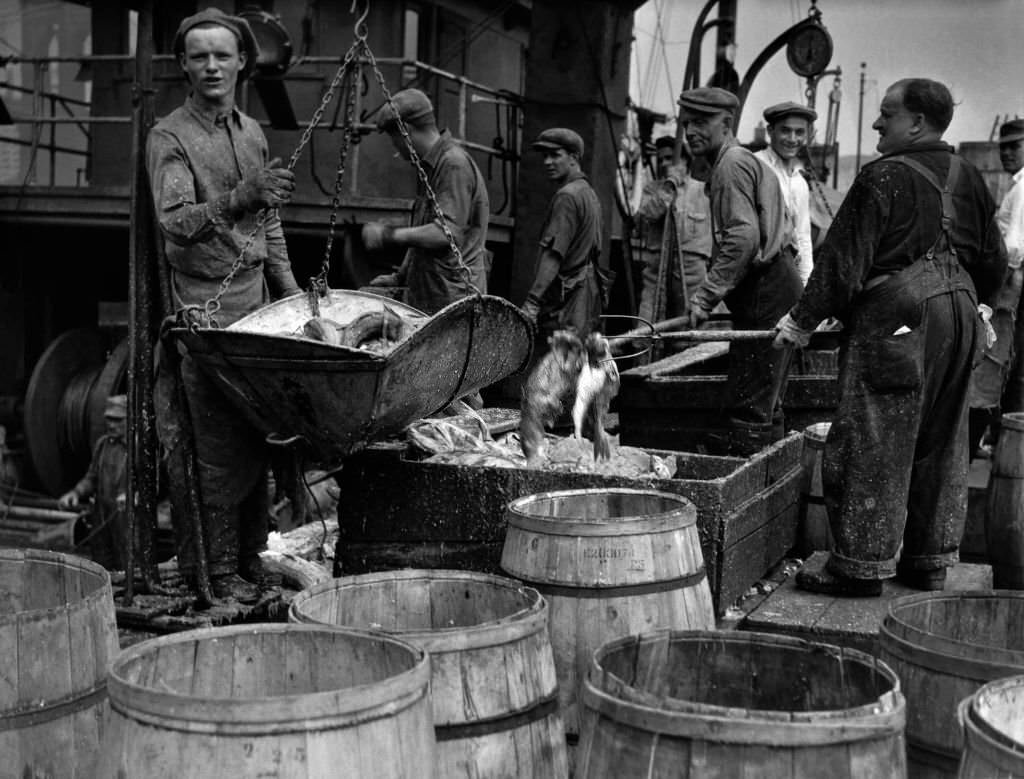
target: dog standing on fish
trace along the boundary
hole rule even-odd
[[[589,419],[593,433],[595,458],[610,456],[610,448],[604,429],[603,420],[611,400],[618,392],[619,376],[606,339],[598,333],[592,333],[584,342],[571,330],[558,330],[547,339],[550,349],[535,366],[523,387],[521,407],[520,442],[529,467],[538,467],[546,458],[546,442],[544,430],[553,426],[563,410],[566,402],[572,399],[575,437],[582,437],[584,421]]]

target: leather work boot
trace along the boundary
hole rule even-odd
[[[940,591],[944,589],[947,572],[945,567],[937,569],[913,569],[904,567],[897,564],[897,581],[913,589],[925,591]]]
[[[263,591],[282,586],[282,578],[280,574],[267,570],[260,557],[256,556],[243,558],[239,564],[239,573],[242,578],[256,585]]]
[[[797,587],[806,591],[840,597],[877,597],[881,595],[883,584],[881,580],[860,579],[842,576],[832,573],[826,568],[814,571],[803,570],[797,573],[796,580]]]
[[[259,600],[261,592],[258,586],[247,581],[236,573],[232,573],[211,577],[211,589],[214,596],[219,599],[230,599],[245,604],[255,603]]]

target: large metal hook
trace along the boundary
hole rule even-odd
[[[365,40],[368,34],[365,22],[369,14],[370,8],[369,0],[365,0],[365,5],[362,14],[356,19],[353,30],[356,37],[360,39]],[[358,12],[359,0],[353,0],[350,11],[354,15]]]

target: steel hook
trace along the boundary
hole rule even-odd
[[[367,37],[367,30],[365,22],[369,14],[370,7],[369,0],[365,0],[365,5],[362,14],[356,19],[353,30],[356,37],[362,39]],[[353,15],[358,12],[359,0],[353,0],[350,11]]]

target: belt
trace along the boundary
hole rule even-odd
[[[866,292],[878,286],[896,274],[890,273],[883,274],[869,278],[864,284],[863,291]]]

